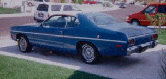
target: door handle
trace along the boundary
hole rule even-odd
[[[63,31],[60,31],[61,34],[63,34]]]

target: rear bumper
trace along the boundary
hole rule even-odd
[[[136,46],[134,46],[127,48],[127,55],[129,56],[133,53],[140,53],[150,48],[154,48],[156,45],[157,47],[158,41],[156,40],[148,42],[147,43]]]

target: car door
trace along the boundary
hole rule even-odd
[[[143,10],[141,14],[139,16],[140,20],[139,18],[141,25],[146,26],[151,24],[150,20],[146,18],[148,17],[145,16],[145,14],[150,14],[148,15],[152,16],[157,14],[157,6],[155,5],[151,5],[149,6]]]
[[[66,17],[64,16],[53,16],[51,17],[45,21],[40,25],[42,26],[36,29],[36,33],[34,34],[34,38],[35,38],[38,45],[45,46],[52,48],[57,51],[62,51],[63,49],[63,45],[64,47],[63,42],[63,29],[66,25]]]
[[[79,21],[76,17],[72,16],[68,16],[67,21],[67,25],[66,26],[63,30],[64,40],[63,39],[64,46],[64,50],[62,51],[69,53],[76,53],[76,44],[78,40],[77,36],[78,38],[79,36],[78,37],[79,33],[78,35],[79,31],[79,26],[78,28],[79,24]]]

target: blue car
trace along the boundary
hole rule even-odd
[[[127,23],[121,22],[115,19],[111,16],[103,13],[80,13],[76,15],[54,15],[50,17],[46,20],[40,24],[32,25],[27,25],[15,26],[11,27],[11,38],[16,41],[18,41],[18,46],[20,51],[23,52],[29,52],[31,51],[33,46],[35,46],[48,49],[52,51],[57,51],[61,52],[77,54],[81,55],[82,58],[84,62],[90,64],[97,63],[103,55],[104,56],[129,56],[133,53],[140,53],[146,50],[146,49],[155,47],[158,43],[157,39],[158,37],[155,30],[147,28],[148,27],[134,26]]]

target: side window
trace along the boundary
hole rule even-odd
[[[67,21],[67,27],[74,27],[79,25],[79,21],[76,17],[72,16],[68,16]]]
[[[44,22],[43,27],[65,27],[67,19],[67,17],[65,16],[52,16],[52,17]]]
[[[158,12],[161,13],[166,13],[166,5],[159,5],[158,8]]]
[[[43,0],[38,0],[39,2],[43,2]]]
[[[147,13],[151,14],[156,13],[156,6],[150,6],[148,7],[142,12]]]
[[[61,5],[52,5],[51,7],[51,11],[60,11],[61,7]]]
[[[63,11],[72,11],[73,10],[71,5],[64,5]]]

